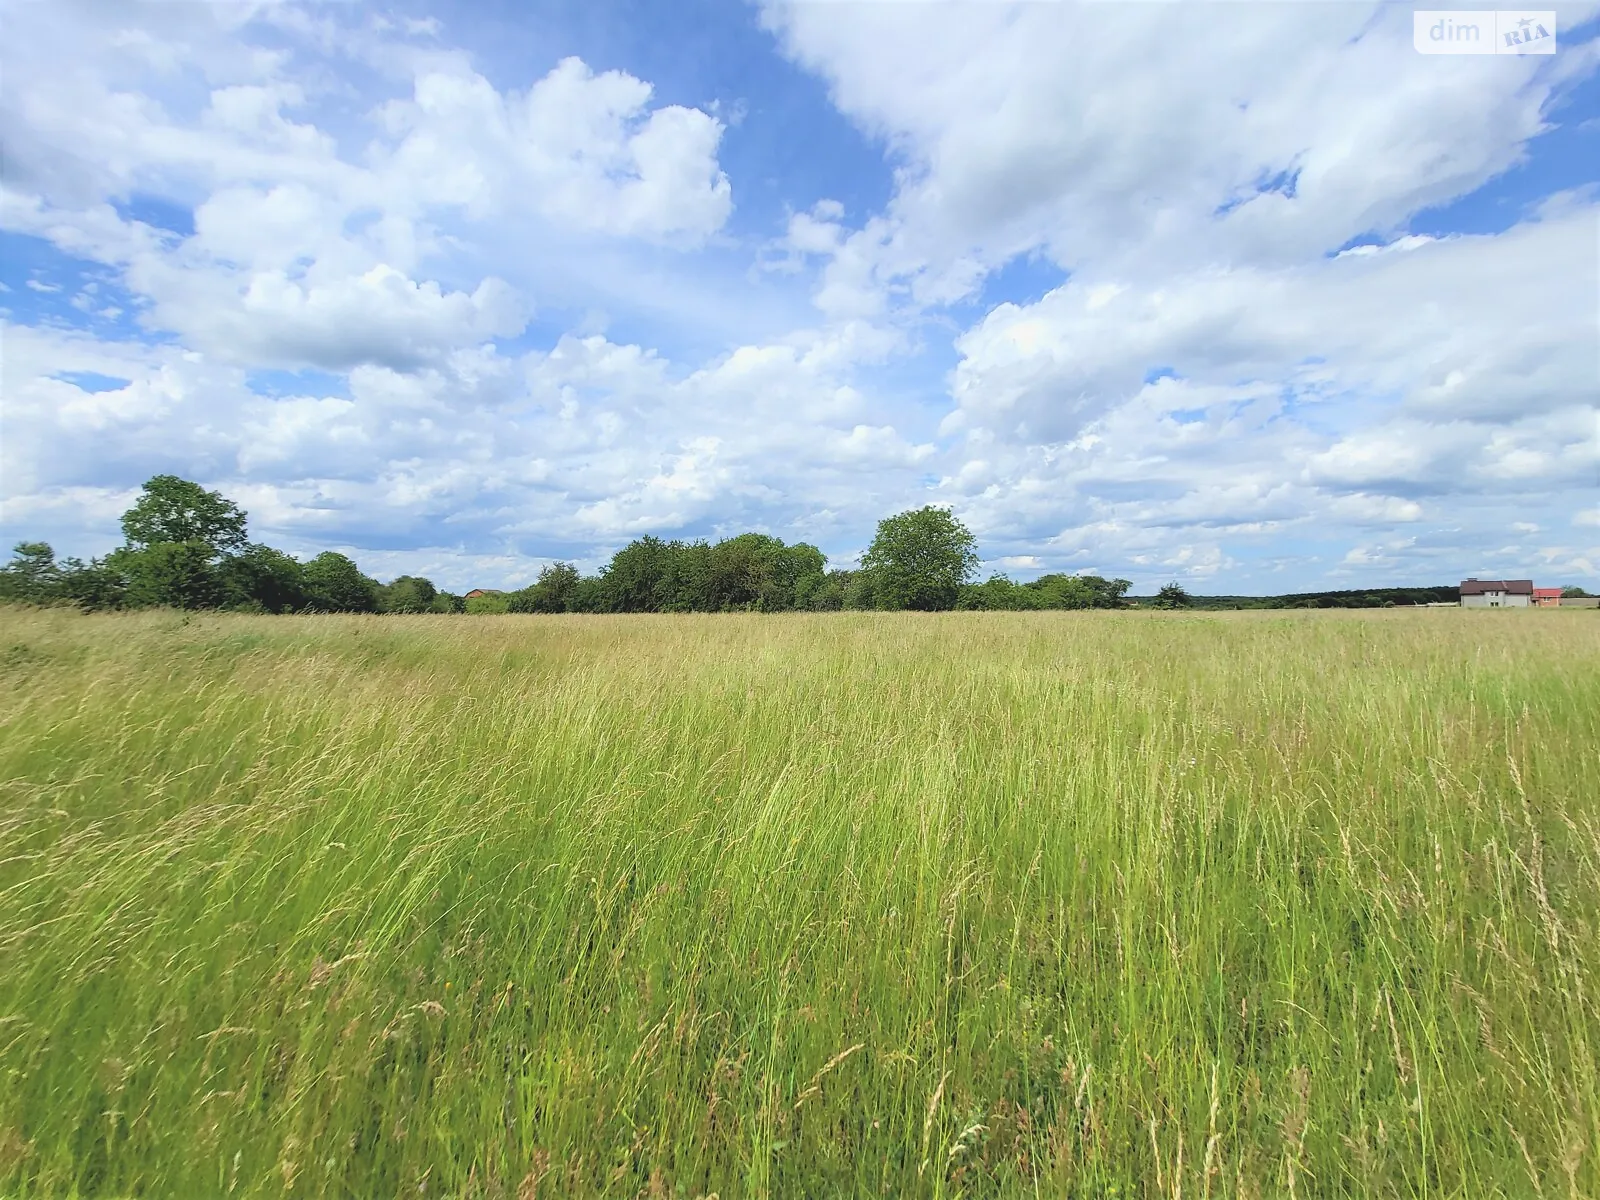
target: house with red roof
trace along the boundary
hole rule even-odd
[[[1535,587],[1533,591],[1532,604],[1537,607],[1559,607],[1562,597],[1563,587]]]

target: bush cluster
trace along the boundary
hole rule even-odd
[[[1121,579],[1108,580],[1097,576],[1075,576],[1049,574],[1027,583],[1017,583],[998,573],[984,583],[967,585],[960,590],[955,607],[965,610],[1108,609],[1124,607],[1124,596],[1130,586],[1129,581]]]

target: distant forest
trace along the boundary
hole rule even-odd
[[[306,561],[248,539],[245,512],[230,499],[174,475],[148,480],[138,501],[122,516],[125,545],[91,562],[58,558],[47,542],[21,542],[0,574],[0,601],[77,606],[88,610],[157,607],[255,612],[494,613],[600,613],[885,610],[1053,610],[1143,607],[1199,609],[1369,608],[1457,601],[1458,587],[1442,586],[1331,591],[1267,597],[1191,595],[1175,582],[1151,597],[1129,597],[1129,580],[1053,573],[1022,584],[998,574],[976,583],[975,537],[949,511],[931,506],[885,518],[857,570],[829,570],[818,547],[751,532],[713,542],[636,538],[592,576],[563,561],[546,566],[533,584],[518,590],[478,589],[464,596],[449,593],[422,576],[403,575],[385,584],[365,574],[350,557],[329,550]]]
[[[1286,594],[1274,596],[1190,595],[1186,606],[1200,610],[1337,608],[1382,608],[1459,602],[1459,585],[1423,586],[1358,589]],[[1130,597],[1130,603],[1144,605],[1154,601],[1156,597]]]

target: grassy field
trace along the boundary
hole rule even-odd
[[[1588,612],[1149,613],[489,618],[81,616],[7,610],[0,627],[0,1196],[625,1196],[1600,1196],[1600,619]]]

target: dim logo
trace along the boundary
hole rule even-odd
[[[1478,42],[1482,39],[1482,31],[1478,23],[1458,23],[1442,16],[1429,30],[1428,35],[1432,42]]]
[[[1455,11],[1417,10],[1413,13],[1413,37],[1415,50],[1425,54],[1554,54],[1556,49],[1556,21],[1554,11],[1462,10]]]

